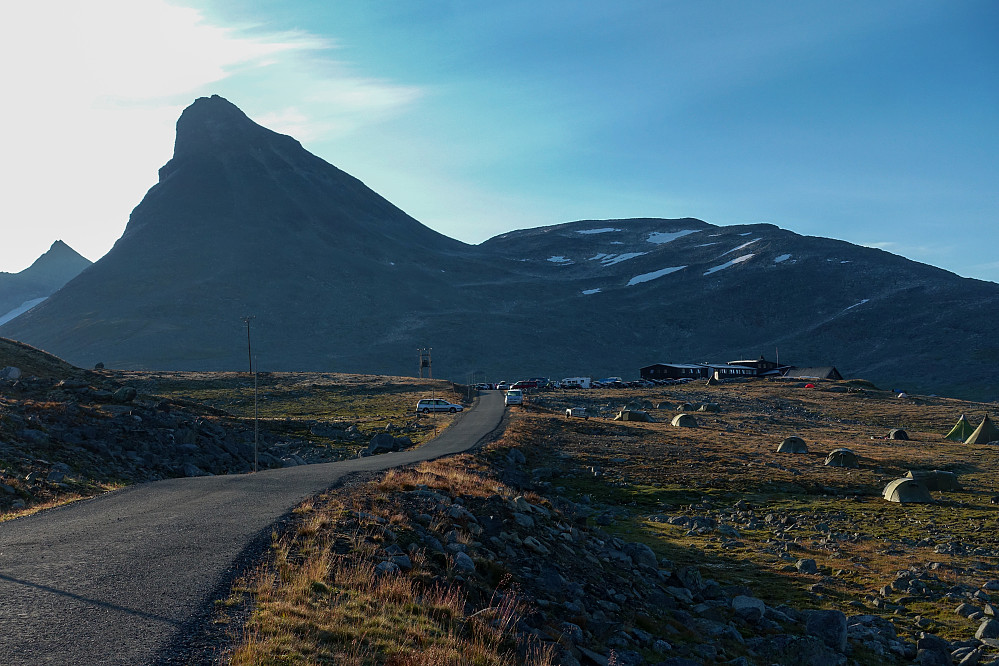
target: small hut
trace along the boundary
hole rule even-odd
[[[890,430],[888,437],[889,439],[894,440],[908,441],[909,437],[905,430],[898,428]]]
[[[830,452],[827,456],[824,465],[829,466],[855,468],[859,467],[859,459],[855,452],[847,448],[839,448]]]
[[[901,478],[890,482],[885,488],[883,492],[883,498],[891,502],[910,503],[929,503],[933,501],[927,488],[920,482],[910,478]]]
[[[909,470],[905,478],[916,480],[925,486],[928,490],[935,491],[953,491],[962,490],[956,474],[952,472],[941,470]]]
[[[803,454],[808,453],[807,443],[801,438],[796,436],[791,436],[784,439],[778,447],[777,450],[778,453],[784,453]]]
[[[671,425],[675,427],[697,427],[697,422],[695,418],[688,414],[681,413],[676,415],[671,421]]]

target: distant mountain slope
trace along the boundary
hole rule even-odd
[[[59,239],[29,267],[18,273],[0,272],[0,324],[20,314],[21,308],[27,309],[45,299],[93,263],[80,255]]]
[[[179,119],[174,158],[160,170],[160,179],[133,212],[123,236],[106,256],[40,306],[0,328],[0,334],[25,341],[87,368],[99,360],[114,368],[241,369],[247,365],[245,315],[252,315],[251,340],[260,368],[408,374],[415,373],[418,347],[433,346],[434,376],[465,379],[478,370],[497,380],[533,375],[636,375],[640,366],[662,361],[724,361],[780,351],[781,360],[799,365],[836,365],[844,374],[913,390],[982,398],[999,397],[998,284],[967,279],[878,250],[827,239],[801,236],[768,224],[720,227],[695,219],[589,220],[503,234],[472,247],[430,230],[344,172],[305,151],[295,140],[258,126],[228,101],[214,97],[198,99]]]

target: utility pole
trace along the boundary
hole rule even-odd
[[[258,394],[257,375],[254,371],[254,366],[251,348],[250,337],[250,322],[256,316],[245,316],[240,319],[246,324],[247,334],[247,344],[249,368],[249,372],[253,375],[254,397],[254,464],[253,471],[258,472],[259,427],[258,418]]]
[[[258,472],[258,450],[259,432],[258,407],[257,372],[253,372],[254,384],[254,472]]]
[[[249,372],[253,374],[253,369],[252,356],[250,342],[250,321],[256,317],[254,316],[245,316],[240,319],[246,324],[247,338],[248,359],[249,363]]]

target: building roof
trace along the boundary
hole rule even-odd
[[[791,367],[783,376],[787,378],[814,379],[842,379],[842,376],[834,366],[820,366],[816,367]]]

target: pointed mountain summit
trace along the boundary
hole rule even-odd
[[[29,267],[18,273],[10,273],[0,272],[0,324],[12,319],[52,294],[92,264],[60,239],[51,244],[50,249],[37,258]]]
[[[998,357],[999,285],[965,278],[885,252],[829,239],[802,236],[769,224],[717,226],[693,218],[586,220],[506,233],[472,247],[429,229],[348,174],[305,150],[296,140],[260,126],[229,102],[215,96],[196,100],[178,119],[174,155],[131,215],[124,233],[109,253],[43,303],[0,328],[0,334],[49,351],[83,368],[102,361],[110,367],[191,370],[246,370],[246,327],[241,318],[250,314],[252,352],[260,369],[415,374],[419,347],[433,347],[434,377],[464,379],[481,370],[492,380],[537,376],[637,376],[640,367],[657,363],[714,362],[750,358],[779,347],[781,361],[800,366],[835,366],[845,375],[928,392],[992,399],[999,395]]]
[[[178,119],[174,157],[159,171],[159,179],[133,211],[121,239],[88,273],[6,333],[58,351],[85,366],[100,361],[120,367],[237,368],[245,366],[245,352],[232,342],[244,315],[252,315],[261,358],[273,357],[279,344],[287,368],[328,367],[327,356],[339,353],[329,341],[354,336],[369,316],[383,323],[389,314],[430,308],[428,297],[452,292],[441,269],[461,268],[465,245],[425,227],[354,178],[305,150],[296,140],[259,126],[224,98],[215,96],[196,100]]]

